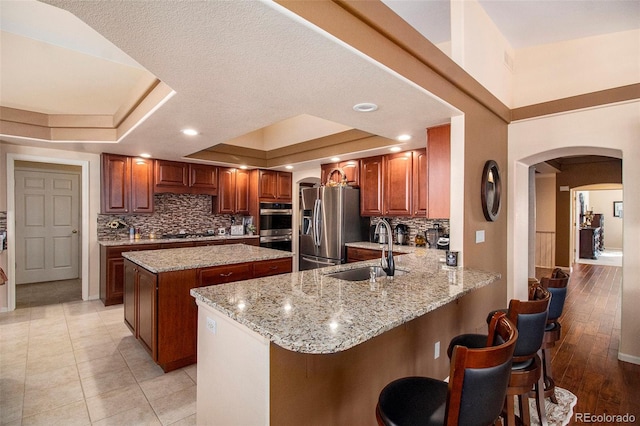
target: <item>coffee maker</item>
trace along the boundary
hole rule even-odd
[[[409,240],[409,230],[407,225],[401,224],[397,224],[395,228],[396,239],[396,243],[399,245],[404,245],[408,244]]]

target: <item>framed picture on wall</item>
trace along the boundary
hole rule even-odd
[[[613,204],[613,216],[622,218],[623,216],[623,202],[621,201],[614,201]]]

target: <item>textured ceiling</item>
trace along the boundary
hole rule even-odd
[[[337,128],[354,129],[391,139],[402,133],[413,134],[413,145],[424,145],[424,128],[448,121],[457,111],[272,2],[254,1],[105,1],[47,0],[53,6],[30,0],[20,1],[4,0],[0,2],[3,36],[2,55],[8,54],[7,37],[24,37],[41,41],[41,50],[63,63],[36,67],[37,54],[29,55],[30,69],[41,74],[9,79],[7,60],[2,62],[2,85],[13,89],[0,94],[1,105],[47,112],[77,112],[76,106],[85,104],[82,109],[95,112],[114,109],[118,97],[145,85],[140,82],[155,76],[177,92],[173,97],[118,144],[92,143],[56,143],[58,148],[94,152],[116,152],[131,155],[149,151],[155,158],[180,159],[210,147],[229,142],[250,148],[268,150],[303,141],[286,141],[265,129],[275,124],[277,128],[304,115],[335,123]],[[555,2],[479,0],[514,47],[547,42],[553,38],[592,35],[594,31],[618,31],[634,20],[638,28],[638,1]],[[385,1],[402,14],[396,6],[405,6],[414,19],[411,24],[437,30],[429,38],[436,43],[449,32],[449,2]],[[351,107],[358,102],[375,102],[381,107],[374,114],[355,113]],[[195,127],[202,134],[190,139],[178,132],[184,127]],[[48,146],[52,143],[3,138],[13,143]],[[605,17],[599,26],[591,24],[592,16]],[[78,95],[66,85],[80,82]],[[74,67],[68,64],[83,64],[89,75],[80,73],[80,66]],[[415,9],[417,5],[432,7],[428,13]],[[116,73],[128,77],[118,81],[110,80]],[[39,81],[40,86],[29,85],[28,78]],[[60,74],[66,75],[66,80],[58,80]]]

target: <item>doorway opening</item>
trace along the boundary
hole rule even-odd
[[[57,299],[73,288],[73,299],[77,299],[78,288],[81,300],[89,299],[89,202],[88,189],[89,161],[73,160],[7,153],[7,195],[8,265],[9,273],[7,309],[11,311],[16,309],[16,300],[17,286],[59,282],[58,292],[52,287],[43,287],[48,290],[52,290],[51,299]],[[33,208],[41,204],[43,210],[49,209],[49,217],[54,217],[59,226],[63,216],[72,217],[75,221],[64,230],[70,235],[31,236],[34,226],[44,221],[44,216]],[[77,208],[71,213],[73,202],[62,195],[56,199],[45,200],[53,193],[73,184],[63,178],[51,184],[58,188],[40,189],[41,197],[37,192],[37,186],[43,182],[42,177],[50,174],[65,176],[74,175],[77,179]],[[39,277],[30,276],[46,264],[53,265],[54,274],[45,273]],[[17,181],[29,175],[32,171],[36,179],[27,178],[26,198],[22,189],[17,189]],[[17,263],[26,265],[27,277],[15,267]],[[43,290],[24,287],[24,293],[33,293]],[[58,274],[65,269],[72,269],[70,274]],[[53,244],[45,242],[55,240],[56,247],[52,250]],[[31,305],[31,301],[25,302],[21,299],[22,306],[26,303]],[[40,253],[43,257],[38,259],[35,253]],[[70,250],[62,250],[66,246]]]

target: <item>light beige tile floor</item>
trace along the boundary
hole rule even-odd
[[[107,308],[99,301],[76,301],[35,307],[27,307],[0,314],[0,425],[195,425],[196,397],[196,366],[194,365],[165,374],[151,359],[124,324],[122,305]]]

